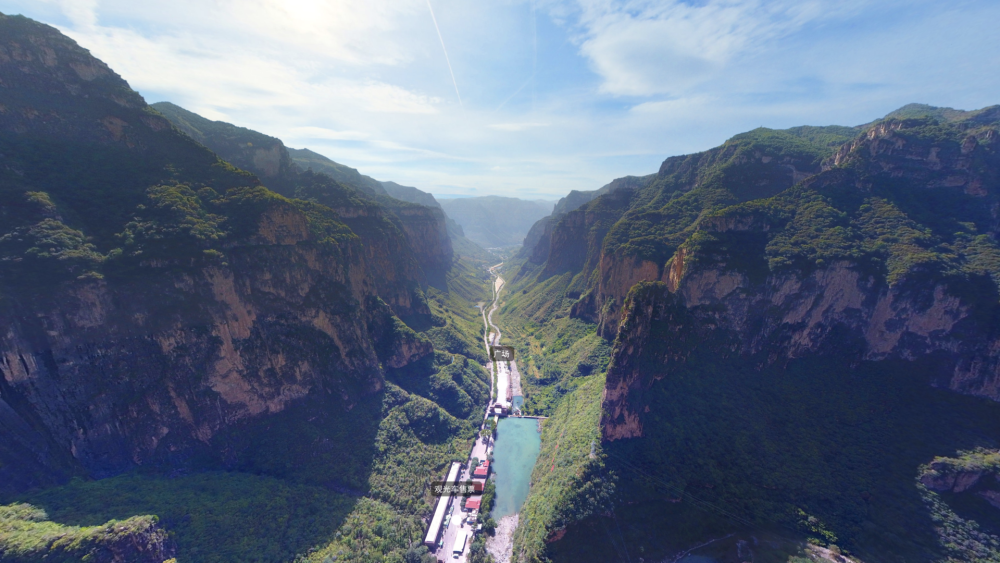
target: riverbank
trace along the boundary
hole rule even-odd
[[[501,518],[496,527],[495,535],[487,539],[486,546],[487,552],[492,555],[496,563],[510,563],[512,555],[513,543],[513,536],[514,532],[517,527],[519,518],[517,513]]]

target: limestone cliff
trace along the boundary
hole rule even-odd
[[[262,187],[257,176],[233,166],[171,125],[105,65],[56,30],[22,17],[0,16],[0,393],[0,492],[8,493],[81,475],[106,476],[148,463],[178,464],[197,455],[238,463],[215,439],[309,399],[328,409],[350,409],[362,397],[382,389],[385,367],[399,368],[431,354],[431,344],[406,327],[395,315],[428,315],[419,257],[403,229],[387,210],[326,178],[305,173],[298,180],[324,198],[289,199]],[[263,177],[278,181],[285,166],[280,142],[245,155]]]
[[[160,102],[152,106],[182,131],[232,163],[257,175],[273,190],[286,196],[312,199],[337,210],[342,220],[361,236],[374,255],[385,257],[402,253],[412,255],[416,260],[415,264],[407,264],[404,271],[387,275],[389,280],[398,277],[440,285],[451,265],[453,254],[444,214],[432,195],[390,182],[386,186],[345,166],[340,165],[306,149],[290,152],[281,140],[246,128],[219,121],[212,121],[169,102]],[[426,314],[427,310],[414,310],[395,299],[386,298],[401,315]]]
[[[1000,433],[1000,324],[1000,248],[997,244],[1000,158],[995,140],[998,124],[990,107],[950,123],[927,117],[877,122],[828,157],[814,174],[777,194],[721,208],[702,208],[665,259],[649,238],[605,239],[601,275],[599,319],[616,334],[602,399],[600,431],[613,466],[658,476],[654,483],[623,479],[618,482],[624,502],[649,506],[668,497],[726,507],[755,525],[778,526],[816,541],[832,543],[869,561],[983,561],[997,557],[996,471],[944,465],[937,457],[982,448],[993,450]],[[620,314],[614,310],[613,290],[630,286]],[[657,238],[670,242],[670,229],[685,223],[662,221]],[[676,523],[644,524],[652,535]]]
[[[635,190],[646,186],[654,179],[655,174],[641,177],[629,176],[617,179],[597,190],[591,191],[580,191],[574,190],[557,202],[550,216],[542,218],[533,225],[526,236],[518,255],[533,264],[545,264],[548,260],[551,247],[551,239],[554,228],[564,215],[579,208],[600,196],[624,188]]]
[[[29,301],[8,301],[0,313],[5,331],[0,337],[0,374],[4,383],[0,402],[16,423],[31,427],[93,475],[110,475],[148,462],[161,462],[210,447],[217,431],[254,417],[280,412],[296,400],[316,392],[337,396],[346,405],[382,387],[382,362],[395,368],[431,353],[430,344],[404,332],[379,356],[375,343],[394,329],[391,312],[375,294],[377,269],[365,264],[370,257],[359,243],[347,244],[339,261],[294,225],[305,218],[287,210],[277,220],[261,219],[262,243],[233,247],[227,251],[228,263],[180,272],[170,266],[150,267],[137,276],[72,283]],[[19,468],[8,461],[0,471]],[[292,235],[274,237],[281,228]]]
[[[999,225],[995,109],[987,109],[951,128],[950,135],[930,136],[926,120],[890,120],[876,124],[827,160],[824,171],[776,198],[734,206],[706,215],[665,265],[628,256],[603,256],[599,292],[606,302],[631,288],[620,326],[614,308],[603,307],[601,322],[615,327],[618,337],[608,378],[602,427],[606,439],[641,436],[644,409],[640,392],[691,352],[684,338],[718,339],[727,354],[761,358],[768,364],[830,351],[835,342],[853,339],[858,350],[837,352],[852,355],[854,361],[913,360],[935,355],[946,358],[929,384],[1000,401],[1000,340],[993,316],[998,311],[997,264],[983,258],[997,255],[994,237]],[[650,346],[648,329],[654,319],[675,327],[678,335],[658,344],[657,358],[643,357],[643,348]],[[656,279],[653,285],[635,284]]]
[[[158,102],[150,106],[169,120],[173,125],[186,134],[236,166],[254,173],[273,189],[280,190],[293,181],[294,171],[292,158],[281,140],[249,129],[218,121],[212,121],[169,102]]]

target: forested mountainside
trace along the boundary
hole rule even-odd
[[[734,137],[714,150],[666,159],[656,176],[618,188],[551,220],[546,236],[521,257],[512,296],[500,314],[521,315],[531,364],[550,366],[575,335],[594,331],[613,343],[605,373],[544,371],[536,382],[535,395],[563,394],[545,434],[532,486],[514,548],[527,561],[626,560],[626,550],[657,559],[720,537],[705,552],[726,561],[751,547],[758,558],[785,561],[804,540],[869,562],[1000,561],[1000,486],[993,461],[1000,443],[1000,396],[996,351],[1000,345],[1000,252],[996,241],[1000,203],[999,106],[968,112],[912,105],[864,127],[803,127],[780,131],[759,129]],[[555,322],[565,327],[552,335],[534,328]],[[601,401],[598,411],[569,406]]]
[[[218,154],[223,159],[258,176],[274,191],[288,197],[314,200],[338,210],[342,220],[356,232],[368,230],[373,222],[391,223],[406,234],[405,239],[427,279],[442,288],[453,257],[446,217],[437,205],[413,204],[420,197],[397,198],[387,193],[380,183],[349,168],[313,153],[305,170],[296,162],[282,141],[255,131],[220,121],[212,121],[169,102],[159,102],[151,106],[169,119],[176,127]],[[324,161],[325,165],[314,171],[315,163]],[[433,200],[433,196],[411,189]]]
[[[486,272],[453,260],[439,210],[364,194],[323,174],[294,169],[280,141],[225,124],[195,140],[154,110],[111,69],[53,28],[20,16],[0,17],[0,501],[19,502],[0,509],[0,561],[164,561],[176,552],[183,561],[289,561],[297,556],[357,561],[400,560],[423,530],[419,519],[430,510],[426,482],[469,444],[477,426],[471,405],[487,401],[489,378],[479,364],[481,319],[473,304],[489,295]]]
[[[288,149],[291,160],[302,168],[320,173],[326,173],[338,181],[374,195],[386,195],[404,201],[432,207],[440,208],[440,204],[436,200],[432,194],[425,192],[414,187],[401,185],[391,181],[379,181],[366,175],[362,175],[355,169],[336,162],[324,156],[307,149]],[[153,104],[155,108],[160,109],[159,104]]]
[[[386,195],[397,200],[441,209],[441,205],[437,201],[432,194],[425,192],[414,187],[401,185],[391,181],[379,181],[369,176],[360,174],[357,170],[336,162],[324,156],[307,149],[293,149],[289,148],[288,151],[293,162],[301,168],[319,173],[327,174],[339,182],[373,195]],[[445,221],[448,233],[454,239],[464,238],[464,233],[460,225],[445,214]],[[461,244],[466,241],[454,241]]]
[[[644,186],[652,180],[653,175],[641,177],[629,176],[617,179],[597,190],[589,191],[582,191],[574,190],[557,202],[551,214],[537,221],[530,229],[526,235],[518,255],[521,259],[526,259],[534,264],[542,264],[547,261],[549,254],[552,229],[565,214],[576,209],[600,196],[614,191],[623,187],[635,188]]]
[[[288,148],[289,153],[292,160],[303,169],[326,174],[333,178],[337,181],[373,195],[388,195],[381,183],[373,178],[362,174],[357,170],[336,162],[308,149],[296,149]]]

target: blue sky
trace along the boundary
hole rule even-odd
[[[595,189],[617,177],[655,172],[665,157],[707,149],[742,131],[758,127],[865,123],[911,101],[971,110],[1000,102],[1000,2],[968,2],[816,0],[781,1],[727,0],[720,1],[496,0],[489,2],[450,0],[143,0],[0,0],[0,12],[24,14],[57,27],[110,65],[150,102],[168,100],[212,119],[224,120],[282,138],[289,147],[309,148],[381,180],[392,180],[438,194],[495,195],[555,199],[574,189]]]

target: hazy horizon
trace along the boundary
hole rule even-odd
[[[572,190],[595,190],[617,177],[653,173],[665,157],[707,149],[754,127],[784,128],[799,125],[859,125],[912,102],[970,110],[994,104],[1000,77],[984,70],[996,67],[999,40],[992,30],[1000,5],[985,2],[941,3],[927,2],[761,2],[750,0],[687,2],[512,1],[496,5],[467,5],[453,1],[402,0],[355,3],[311,0],[258,0],[246,3],[126,2],[119,0],[0,0],[0,12],[23,14],[59,28],[113,68],[150,102],[170,101],[211,119],[222,120],[280,138],[292,147],[305,147],[381,180],[391,180],[444,197],[488,195],[557,199]]]

